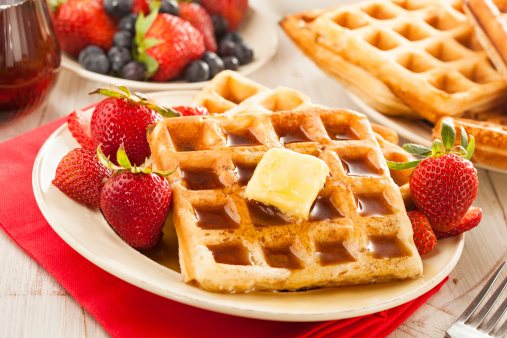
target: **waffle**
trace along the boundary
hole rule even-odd
[[[473,30],[465,15],[447,2],[427,0],[373,0],[339,7],[321,12],[311,21],[301,25],[314,33],[319,44],[335,54],[363,69],[385,84],[392,92],[421,116],[434,123],[442,116],[458,117],[470,110],[487,110],[505,101],[507,86],[500,74],[492,67],[485,52],[473,42]],[[298,35],[297,29],[288,35]]]
[[[282,87],[271,90],[233,71],[223,71],[216,76],[194,99],[191,104],[206,107],[211,114],[228,114],[226,115],[249,113],[265,113],[294,110],[328,108],[323,106],[312,103],[309,97],[293,89]],[[391,129],[371,123],[372,128],[382,151],[387,160],[399,162],[406,162],[411,159],[410,154],[398,146],[398,135]],[[400,190],[407,209],[413,208],[413,204],[409,187],[410,170],[391,170],[391,175],[396,183],[400,186]],[[238,90],[233,87],[242,88],[247,88],[246,92],[253,94],[242,96],[243,100],[232,98],[230,94]]]
[[[467,133],[474,136],[475,140],[475,150],[472,157],[472,161],[483,164],[507,169],[507,124],[502,124],[496,123],[499,119],[506,120],[506,116],[500,114],[505,113],[505,109],[477,115],[486,121],[481,121],[459,118],[452,119],[457,132],[456,145],[459,145],[460,135],[460,129],[462,125]],[[441,131],[441,121],[439,121],[433,130],[433,139],[438,138]],[[487,120],[493,120],[493,123]]]
[[[481,44],[496,67],[507,82],[507,1],[477,0],[466,0],[464,6],[465,10],[475,29],[477,35]]]
[[[246,292],[254,290],[294,290],[334,286],[367,284],[419,277],[422,272],[422,263],[413,242],[411,226],[398,188],[393,181],[366,116],[346,110],[315,110],[227,115],[198,116],[163,120],[147,131],[155,165],[162,170],[178,167],[177,171],[168,177],[173,191],[174,212],[173,217],[179,240],[180,264],[184,281],[210,291],[223,292]],[[274,210],[243,198],[245,187],[257,164],[267,150],[274,147],[285,147],[294,151],[319,157],[330,167],[330,174],[313,207],[309,220],[287,223]]]

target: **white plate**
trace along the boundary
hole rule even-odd
[[[434,287],[448,275],[459,260],[464,244],[464,235],[440,241],[432,253],[424,256],[424,276],[418,279],[375,285],[353,287],[331,288],[292,293],[253,292],[248,294],[220,294],[204,291],[195,287],[182,283],[177,262],[177,241],[175,233],[170,224],[165,225],[162,250],[151,254],[165,265],[159,264],[133,249],[120,239],[109,226],[98,209],[87,207],[67,197],[51,184],[57,165],[63,156],[78,145],[64,124],[51,135],[41,149],[35,161],[33,172],[33,187],[36,200],[47,221],[65,242],[90,261],[112,274],[136,286],[164,297],[183,303],[213,311],[240,316],[270,320],[291,321],[317,321],[347,318],[369,314],[394,307],[416,298]],[[153,94],[160,102],[172,105],[188,104],[195,92],[174,92]]]
[[[243,75],[248,75],[259,69],[271,59],[275,53],[278,45],[278,39],[275,27],[257,11],[250,7],[239,29],[244,41],[250,45],[254,52],[254,60],[250,63],[239,67],[238,72]],[[133,81],[96,73],[84,69],[78,62],[67,55],[63,53],[62,58],[62,67],[69,70],[86,79],[99,82],[106,84],[114,83],[123,85],[132,90],[143,91],[154,91],[177,90],[199,89],[204,87],[210,81],[196,82],[193,83],[184,81],[160,82]]]
[[[371,120],[394,130],[402,137],[408,140],[408,141],[423,145],[427,147],[431,147],[431,138],[433,126],[428,122],[421,120],[415,120],[385,115],[376,110],[368,105],[358,97],[349,91],[346,91],[347,94],[363,113],[367,115]],[[487,165],[479,163],[474,163],[474,166],[480,168],[489,170],[500,173],[507,174],[507,169]]]

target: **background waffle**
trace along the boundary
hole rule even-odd
[[[416,277],[422,273],[422,263],[413,242],[411,226],[398,188],[391,178],[385,161],[366,117],[360,114],[344,110],[308,110],[257,114],[223,115],[169,119],[160,122],[147,133],[153,158],[158,168],[164,170],[178,166],[178,170],[168,177],[173,190],[174,212],[173,218],[178,235],[182,274],[185,282],[194,283],[206,290],[222,292],[243,292],[255,290],[294,290],[319,287],[376,283]],[[278,216],[268,216],[257,204],[246,201],[243,197],[244,189],[256,166],[266,151],[273,147],[285,147],[294,151],[319,157],[329,165],[330,174],[314,205],[309,221],[287,224]]]
[[[308,109],[317,109],[326,107],[312,103],[309,97],[293,89],[282,87],[271,90],[233,71],[222,71],[193,99],[192,105],[205,106],[211,114],[224,114],[263,113]],[[412,159],[410,154],[398,146],[398,135],[391,129],[374,124],[370,124],[386,160],[398,162],[406,162]],[[409,187],[409,176],[412,170],[391,170],[391,176],[399,187],[407,209],[413,208],[413,204]],[[230,95],[239,91],[242,88],[246,94],[240,95]]]
[[[475,0],[466,0],[464,3],[464,8],[469,18],[475,29],[478,38],[481,44],[496,67],[507,82],[507,1]]]
[[[487,110],[506,100],[506,83],[499,74],[491,65],[484,51],[473,42],[473,30],[465,15],[445,1],[420,0],[374,0],[339,7],[322,12],[306,26],[315,33],[320,44],[349,62],[362,68],[384,83],[389,89],[405,103],[422,116],[432,122],[436,122],[441,116],[460,116],[469,110]]]

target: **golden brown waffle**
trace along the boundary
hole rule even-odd
[[[464,9],[475,29],[477,35],[481,44],[496,67],[507,82],[507,1],[477,0],[466,0],[464,3]]]
[[[429,121],[435,122],[442,116],[460,116],[469,110],[486,110],[506,100],[507,89],[506,83],[495,69],[490,64],[486,54],[473,43],[472,28],[464,14],[446,2],[427,0],[374,0],[339,7],[322,12],[305,27],[315,32],[318,43],[347,61],[360,67],[384,83],[395,95]]]
[[[479,116],[487,121],[481,121],[459,118],[454,118],[453,121],[456,129],[457,137],[456,145],[459,144],[461,126],[463,126],[467,133],[474,136],[475,140],[475,150],[471,160],[474,162],[496,167],[507,168],[507,125],[498,123],[486,122],[492,118],[495,122],[502,118],[505,122],[506,116],[501,114],[501,110],[487,114],[480,114]],[[438,122],[433,130],[433,138],[440,136],[442,120]],[[505,108],[502,110],[505,112]]]
[[[384,158],[367,119],[364,115],[345,110],[308,110],[302,111],[185,117],[161,121],[147,132],[154,162],[160,170],[179,168],[168,179],[173,190],[174,222],[178,234],[181,270],[185,282],[195,284],[206,290],[221,292],[245,292],[255,290],[295,290],[306,288],[377,283],[416,277],[422,274],[422,263],[413,242],[411,225],[406,213],[400,191],[391,178]],[[319,157],[330,167],[330,174],[313,207],[309,220],[287,223],[272,209],[244,199],[245,186],[266,150],[274,147],[284,147],[294,151]]]

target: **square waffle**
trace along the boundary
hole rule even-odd
[[[315,110],[185,117],[161,121],[147,131],[155,165],[162,170],[178,167],[177,171],[168,177],[173,191],[174,212],[173,217],[179,240],[180,264],[184,281],[210,291],[223,292],[246,292],[254,290],[294,290],[333,286],[367,284],[419,277],[422,272],[422,263],[412,239],[412,228],[405,209],[400,191],[390,176],[385,160],[368,121],[365,116],[350,110]],[[272,147],[283,147],[301,153],[318,157],[328,165],[330,173],[313,206],[309,219],[290,223],[285,220],[272,208],[244,198],[245,187],[264,153]]]
[[[446,2],[429,0],[373,0],[339,7],[321,12],[310,21],[300,22],[300,28],[288,34],[293,36],[304,29],[308,29],[315,33],[314,41],[345,60],[361,68],[379,80],[406,104],[423,117],[432,122],[436,122],[441,116],[450,116],[459,117],[469,110],[486,110],[504,101],[507,93],[506,83],[490,63],[484,51],[473,42],[473,30],[464,14]]]

